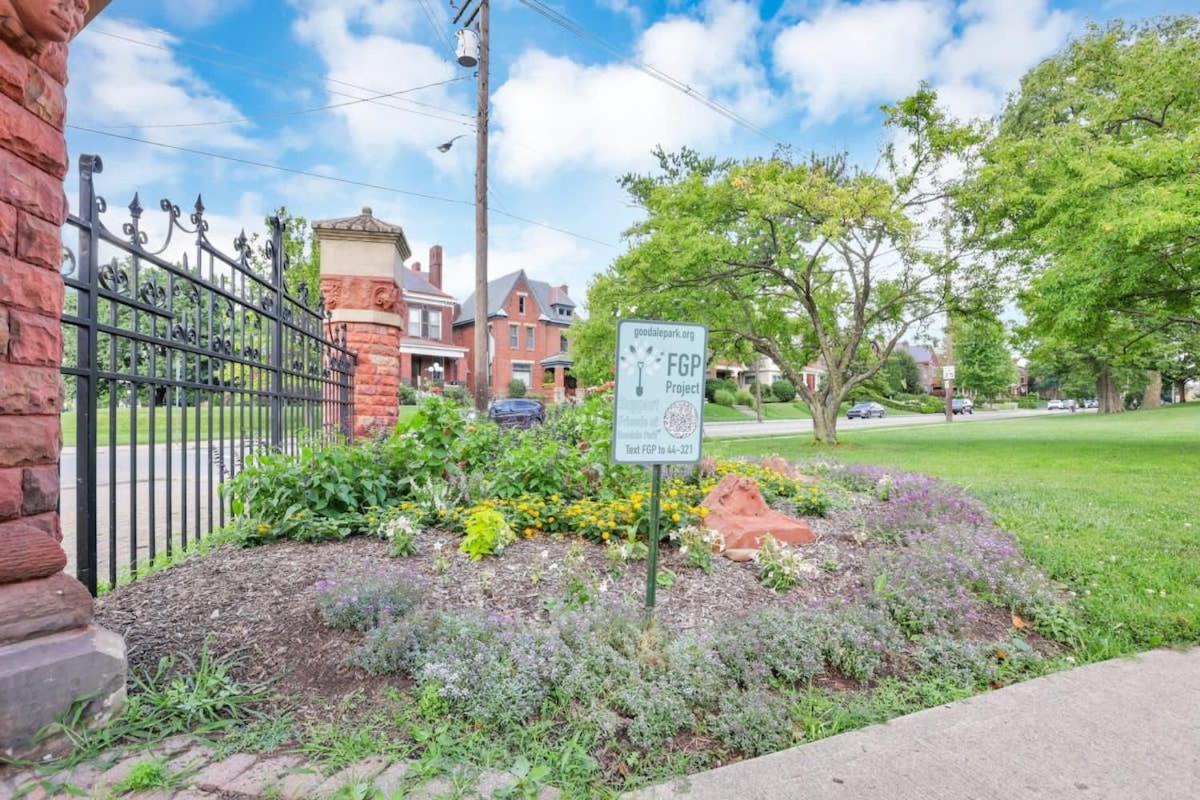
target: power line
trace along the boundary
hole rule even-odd
[[[473,202],[345,178],[270,163],[143,139],[113,132],[68,123],[67,128],[93,134],[226,161],[313,178],[450,204],[474,207]],[[490,211],[502,216],[606,247],[617,249],[617,245],[546,223],[540,222],[514,213],[491,207]]]
[[[442,28],[438,23],[428,1],[426,0],[418,0],[418,3],[421,7],[425,16],[434,32],[435,36],[439,39],[452,58],[456,50],[446,35]]]
[[[207,57],[182,50],[178,50],[160,44],[106,31],[89,29],[84,35],[96,35],[166,52],[196,61],[215,65],[274,81],[278,80],[279,75],[267,73],[223,60]],[[179,39],[184,43],[213,50],[244,61],[282,68],[293,71],[294,65],[268,61],[256,58],[212,44],[191,40]],[[362,92],[386,94],[380,90],[321,75],[310,70],[308,74],[319,78],[323,83],[344,86]],[[401,102],[408,103],[473,120],[474,115],[408,98],[396,98]],[[408,113],[418,113],[411,109],[372,99],[367,101],[384,107]],[[332,89],[326,86],[325,91],[332,95],[361,100],[360,96]]]
[[[146,124],[119,126],[103,126],[107,130],[166,128],[186,128],[230,125],[261,120],[293,117],[365,103],[380,99],[387,98],[468,79],[471,76],[460,76],[454,78],[366,98],[362,98],[343,102],[279,113],[240,117],[231,119],[178,123]],[[408,112],[474,128],[470,123],[413,110]]]
[[[763,129],[750,122],[725,105],[704,95],[686,83],[646,63],[633,60],[632,65],[640,71],[695,100],[721,116],[773,143],[777,143],[776,139]],[[557,25],[605,50],[616,57],[624,59],[626,55],[620,50],[595,34],[585,26],[577,22],[570,17],[550,7],[540,0],[518,0],[526,7]]]

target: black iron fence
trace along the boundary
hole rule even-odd
[[[258,247],[242,233],[233,242],[235,256],[226,255],[212,244],[201,198],[189,213],[167,200],[160,201],[162,242],[151,250],[140,199],[136,194],[118,231],[104,223],[108,203],[95,192],[94,178],[103,168],[98,155],[80,157],[78,214],[69,216],[62,272],[66,286],[63,320],[64,447],[61,465],[64,545],[80,579],[95,595],[102,582],[111,586],[161,557],[195,543],[226,522],[228,507],[219,485],[239,471],[251,454],[267,449],[293,451],[311,441],[350,437],[355,356],[346,347],[345,326],[331,323],[321,301],[311,306],[304,285],[288,291],[289,258],[284,245],[285,221],[270,219],[270,238]]]

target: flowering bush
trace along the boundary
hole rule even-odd
[[[784,699],[760,690],[735,693],[722,698],[718,713],[710,719],[709,728],[714,737],[732,751],[751,757],[765,755],[790,746],[794,740],[788,704]]]
[[[689,525],[674,531],[670,535],[672,540],[678,542],[680,553],[686,557],[689,565],[702,570],[706,573],[711,573],[713,569],[713,553],[723,549],[723,538],[718,531],[695,525]]]
[[[935,636],[923,639],[914,653],[914,661],[920,669],[963,687],[982,687],[1001,682],[1008,676],[1037,669],[1043,658],[1026,643],[1019,639],[988,643],[964,641],[946,637]]]
[[[823,655],[828,665],[848,677],[860,682],[870,682],[878,674],[888,654],[900,652],[904,645],[904,637],[884,612],[861,603],[841,605],[826,612],[820,622]]]
[[[795,587],[805,578],[815,573],[817,569],[805,561],[799,552],[780,543],[768,533],[760,540],[760,548],[755,557],[759,570],[760,581],[766,586],[777,591],[785,592]]]
[[[423,585],[411,573],[407,572],[399,577],[375,576],[351,582],[341,583],[327,580],[319,581],[315,586],[317,593],[317,606],[323,621],[332,628],[367,631],[385,621],[405,615],[415,607],[424,592]]]
[[[404,557],[412,555],[416,552],[416,536],[418,532],[418,526],[412,514],[395,509],[390,509],[379,515],[373,515],[369,517],[373,523],[373,533],[387,542],[389,546],[389,554],[393,557]]]
[[[479,561],[486,555],[495,555],[503,551],[504,547],[516,539],[516,536],[502,514],[494,508],[482,507],[473,510],[468,517],[465,528],[466,534],[460,546],[460,551],[466,554],[473,560]]]

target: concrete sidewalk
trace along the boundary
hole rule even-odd
[[[641,800],[665,798],[760,800],[994,800],[1079,798],[1083,800],[1193,800],[1200,797],[1200,650],[1182,652],[1159,650],[1131,659],[1114,660],[1059,673],[897,719],[890,722],[700,774],[630,795]]]

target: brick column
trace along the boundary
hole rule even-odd
[[[377,434],[394,426],[398,418],[398,393],[402,375],[400,342],[404,335],[407,313],[402,290],[403,263],[411,254],[402,229],[398,226],[374,218],[370,208],[364,208],[359,216],[314,222],[313,228],[321,253],[321,288],[333,324],[347,324],[347,347],[358,355],[353,391],[355,414],[353,428],[356,436]]]
[[[67,216],[62,182],[68,166],[63,124],[65,115],[66,43],[82,24],[86,8],[36,0],[0,0],[0,756],[29,755],[56,749],[62,742],[48,741],[33,747],[34,735],[84,696],[93,696],[87,713],[103,719],[120,707],[125,691],[125,652],[122,638],[92,625],[92,599],[80,582],[63,572],[66,562],[56,507],[59,494],[61,317],[64,289],[59,271],[62,249],[60,230]],[[73,7],[73,18],[58,13],[67,5]]]

